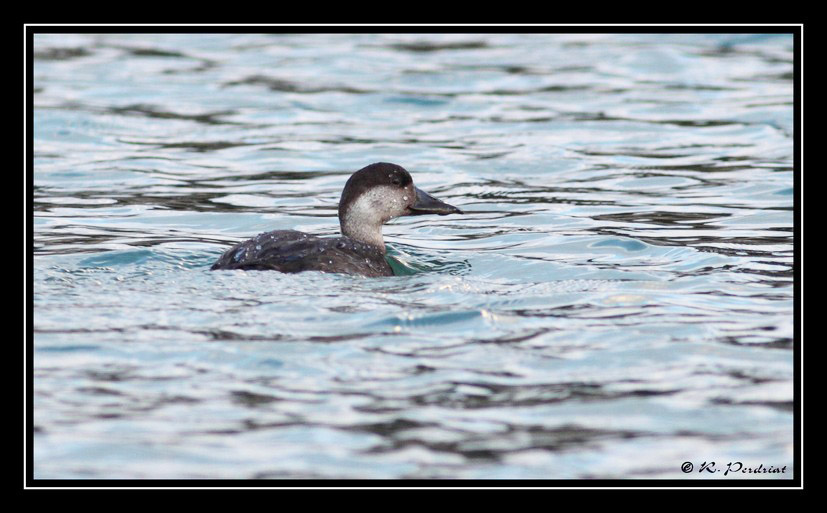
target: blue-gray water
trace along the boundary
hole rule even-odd
[[[793,458],[793,43],[790,35],[394,34],[383,35],[37,34],[34,39],[34,478],[791,478]],[[339,233],[335,207],[350,173],[377,160],[406,166],[418,186],[466,211],[464,216],[400,218],[384,228],[397,277],[376,279],[317,273],[211,272],[207,268],[230,245],[264,231],[290,228],[327,236]],[[787,469],[776,474],[709,474],[697,468],[710,461]],[[696,466],[688,475],[680,470],[686,460]]]

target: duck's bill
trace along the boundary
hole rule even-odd
[[[464,213],[460,209],[435,198],[427,193],[414,186],[416,193],[415,203],[410,208],[410,215],[420,215],[429,214],[446,215],[455,213],[460,214]]]

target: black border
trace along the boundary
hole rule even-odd
[[[329,26],[324,23],[345,24],[349,21],[311,19],[280,20],[277,25],[231,25],[245,21],[224,21],[220,24],[199,26],[167,24],[147,26],[119,26],[115,20],[77,20],[84,25],[70,25],[66,19],[52,20],[47,17],[36,22],[25,22],[24,52],[26,56],[24,94],[27,102],[24,120],[26,186],[29,210],[24,205],[26,232],[24,236],[24,260],[27,264],[25,323],[26,327],[24,352],[26,363],[25,384],[26,402],[25,491],[59,488],[90,489],[126,489],[289,488],[329,489],[334,488],[543,488],[572,488],[579,489],[610,488],[635,489],[803,489],[801,395],[802,374],[801,243],[803,214],[801,180],[803,159],[802,132],[802,65],[803,22],[798,20],[778,21],[750,21],[750,25],[711,25],[702,20],[674,25],[654,25],[648,24],[618,25],[616,20],[588,20],[589,25],[566,25],[584,22],[579,20],[555,21],[553,25],[539,25],[529,20],[498,21],[492,26],[482,24],[491,22],[462,20],[460,24],[412,26],[416,23],[435,23],[430,20],[408,20],[406,25],[387,24],[389,19],[366,23],[364,17],[347,26]],[[400,480],[351,479],[345,480],[270,480],[220,479],[190,480],[186,479],[100,480],[34,479],[33,436],[33,277],[34,251],[32,203],[33,199],[33,104],[34,97],[33,46],[34,33],[49,33],[375,33],[380,32],[409,33],[633,33],[673,34],[698,33],[781,33],[794,35],[794,286],[794,434],[794,457],[793,480],[757,479],[717,479],[541,480],[426,480],[422,479]],[[187,24],[211,23],[209,21],[187,20]],[[147,20],[129,22],[135,24],[160,22]],[[670,23],[667,19],[650,23]],[[769,27],[760,23],[773,23]]]

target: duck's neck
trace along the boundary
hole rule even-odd
[[[397,207],[400,201],[396,197],[398,191],[383,187],[373,187],[344,204],[340,203],[339,216],[341,231],[344,236],[363,243],[371,245],[384,254],[385,246],[382,231],[383,224],[400,214],[388,206]]]
[[[371,226],[360,223],[347,223],[343,221],[340,224],[343,235],[349,238],[372,246],[384,254],[385,252],[385,247],[381,229],[381,224],[377,226]]]
[[[384,254],[385,252],[385,246],[382,231],[383,220],[376,218],[375,213],[371,210],[366,210],[357,202],[340,215],[340,226],[342,234],[347,237],[360,242],[371,245]]]

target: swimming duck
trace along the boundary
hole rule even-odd
[[[381,162],[369,165],[355,172],[346,183],[339,202],[338,215],[342,237],[324,238],[292,230],[281,230],[266,232],[230,248],[213,265],[210,270],[272,270],[288,273],[315,271],[342,273],[372,277],[393,276],[392,267],[386,262],[382,225],[392,219],[403,216],[431,214],[443,215],[464,213],[459,209],[437,199],[415,186],[409,172],[399,165]]]

